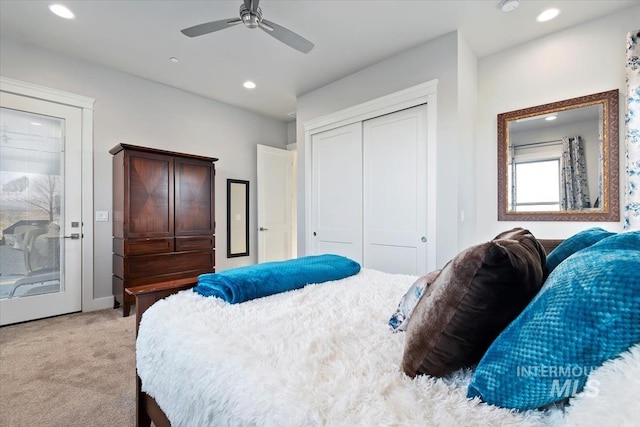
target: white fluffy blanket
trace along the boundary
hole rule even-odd
[[[143,316],[137,341],[137,366],[143,390],[156,399],[174,426],[477,426],[603,426],[640,426],[640,344],[591,374],[599,383],[597,395],[578,395],[565,410],[513,412],[466,398],[466,388],[472,372],[461,371],[444,380],[423,376],[411,380],[400,371],[405,333],[392,334],[386,323],[405,291],[416,278],[411,276],[391,275],[366,269],[353,277],[234,305],[185,291],[154,304]]]

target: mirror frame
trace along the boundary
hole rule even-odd
[[[619,101],[618,89],[609,91],[583,96],[499,114],[497,123],[498,149],[498,221],[605,221],[616,222],[620,221],[619,201],[620,197],[619,184]],[[509,191],[507,178],[509,157],[509,122],[519,119],[587,106],[601,103],[603,107],[603,127],[602,131],[603,151],[603,189],[601,209],[597,210],[548,212],[515,212],[508,210],[507,196]]]
[[[249,181],[234,179],[227,179],[227,258],[249,256]],[[236,185],[240,194],[236,194],[232,189]],[[234,240],[237,244],[241,243],[239,247],[234,247]],[[233,223],[238,221],[238,225]]]

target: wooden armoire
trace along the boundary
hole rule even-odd
[[[201,273],[215,272],[215,191],[214,187],[216,158],[179,153],[125,144],[119,144],[109,151],[113,156],[113,279],[114,309],[122,305],[124,316],[128,316],[135,299],[126,293],[126,288],[185,278],[195,278]]]

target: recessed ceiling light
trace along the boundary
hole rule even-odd
[[[56,15],[63,18],[67,19],[71,19],[75,18],[75,14],[69,9],[67,7],[60,4],[51,4],[49,7],[50,11]]]
[[[551,20],[555,18],[559,15],[560,11],[559,9],[552,8],[546,10],[539,15],[538,14],[537,21],[540,22],[545,22]]]
[[[550,115],[545,118],[546,121],[552,121],[557,119],[557,115]]]
[[[171,62],[175,63],[179,62],[179,59],[176,57],[171,57],[169,58]]]
[[[30,122],[31,125],[36,126],[42,126],[42,124],[38,122]]]
[[[519,0],[502,0],[500,4],[501,9],[503,12],[507,12],[511,11],[515,9],[519,6]]]
[[[253,89],[257,86],[256,85],[254,82],[250,81],[245,81],[243,84],[243,86],[247,89]]]

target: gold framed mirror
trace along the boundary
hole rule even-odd
[[[498,221],[619,221],[619,122],[618,89],[498,114]]]

